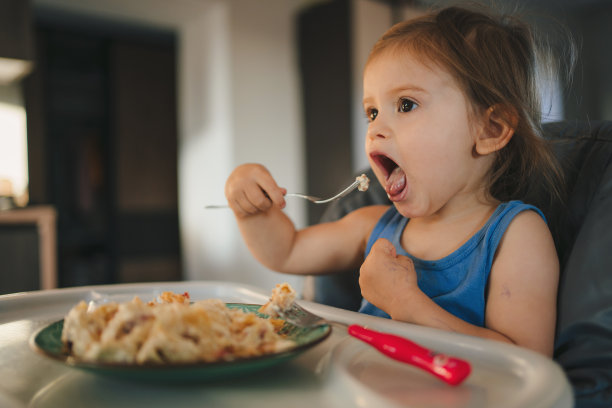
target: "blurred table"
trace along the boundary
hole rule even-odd
[[[473,372],[461,386],[451,387],[432,376],[413,367],[390,359],[363,343],[349,336],[342,325],[333,324],[330,337],[289,362],[243,377],[215,382],[188,384],[153,384],[114,379],[74,369],[35,353],[28,344],[30,338],[38,329],[62,318],[77,301],[91,299],[93,293],[101,293],[123,301],[137,295],[146,300],[152,299],[162,291],[189,292],[192,299],[219,298],[225,301],[262,304],[268,299],[269,291],[234,283],[220,282],[176,282],[168,283],[126,284],[49,290],[0,296],[0,406],[8,408],[37,407],[240,407],[305,407],[312,408],[335,407],[496,407],[573,407],[573,399],[570,386],[561,368],[551,360],[531,351],[510,345],[374,317],[305,301],[299,302],[307,309],[329,320],[346,324],[358,323],[374,329],[402,335],[429,348],[470,360]]]

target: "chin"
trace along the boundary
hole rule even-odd
[[[408,193],[402,200],[392,203],[401,215],[407,218],[418,218],[427,217],[436,214],[441,208],[438,202],[434,201],[427,195],[415,195],[413,190],[408,192]]]
[[[415,204],[411,203],[406,200],[401,201],[392,203],[395,207],[398,212],[403,216],[407,218],[416,218],[420,217],[424,215]]]

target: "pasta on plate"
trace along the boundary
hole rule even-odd
[[[210,299],[191,302],[188,293],[180,294],[165,291],[156,300],[144,303],[138,296],[127,302],[111,302],[99,305],[89,305],[82,301],[70,310],[65,318],[61,339],[70,356],[79,361],[99,363],[144,364],[162,364],[230,361],[286,351],[295,347],[295,343],[278,333],[285,321],[262,317],[254,313],[228,307],[220,299]],[[289,295],[295,297],[295,291],[287,284],[278,285],[267,304],[284,308]]]

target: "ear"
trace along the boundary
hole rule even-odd
[[[515,110],[510,107],[499,105],[490,106],[483,115],[483,125],[482,130],[479,134],[475,142],[474,151],[480,155],[487,155],[501,149],[506,146],[511,139],[518,124],[518,116]]]

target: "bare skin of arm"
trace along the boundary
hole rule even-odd
[[[372,303],[388,313],[393,319],[495,340],[512,343],[552,357],[556,315],[556,300],[559,272],[559,266],[553,241],[546,224],[536,213],[528,211],[518,215],[510,225],[499,246],[490,275],[484,327],[475,326],[449,313],[437,305],[418,288],[413,264],[409,258],[397,255],[391,243],[383,238],[376,242],[369,256],[361,267],[360,284],[363,296]]]
[[[279,187],[266,169],[262,165],[248,164],[237,167],[226,183],[226,196],[229,204],[236,216],[240,231],[249,249],[256,259],[269,268],[281,272],[295,274],[316,274],[358,267],[362,261],[367,239],[377,220],[387,207],[383,206],[364,207],[347,215],[339,221],[315,225],[298,231],[290,219],[282,211],[285,205],[284,196],[286,190]]]

